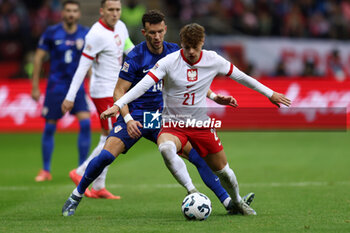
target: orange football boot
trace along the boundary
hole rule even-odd
[[[116,196],[111,193],[105,188],[98,190],[96,190],[92,188],[91,190],[92,198],[98,198],[113,199],[118,200],[122,198],[120,196]]]
[[[82,175],[81,177],[80,175],[76,173],[76,169],[73,169],[73,170],[69,172],[69,175],[71,179],[75,184],[77,187],[78,185],[79,184],[81,179],[82,179]],[[86,197],[92,197],[91,191],[87,188],[85,191],[85,193],[84,193]]]
[[[48,181],[52,180],[52,176],[51,176],[50,172],[43,169],[41,169],[38,174],[35,178],[36,183],[37,182]]]

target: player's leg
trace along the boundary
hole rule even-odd
[[[106,142],[105,146],[99,155],[90,161],[82,178],[77,188],[75,188],[70,196],[63,206],[62,211],[63,216],[69,216],[74,215],[76,209],[82,198],[84,193],[87,188],[93,181],[95,179],[100,175],[105,167],[112,163],[119,154],[124,151],[125,147],[123,142],[119,138],[113,137],[109,137]]]
[[[177,151],[181,150],[183,144],[178,137],[172,134],[168,133],[161,133],[158,138],[157,142],[159,150],[163,157],[165,163],[168,168],[171,172],[174,177],[179,183],[185,187],[188,193],[196,192],[195,186],[193,184],[188,172],[185,164],[183,160],[177,155]]]
[[[183,154],[191,163],[195,165],[203,181],[215,194],[219,199],[224,206],[226,208],[227,208],[230,202],[231,198],[224,188],[222,186],[219,179],[212,171],[205,161],[200,156],[194,148],[193,149],[189,141],[183,149]]]
[[[56,130],[56,126],[57,120],[62,117],[61,104],[64,98],[64,96],[57,93],[51,92],[47,89],[46,91],[43,109],[42,111],[42,115],[45,119],[45,125],[44,130],[42,136],[42,149],[43,169],[40,170],[38,175],[34,179],[39,182],[52,179],[50,172],[51,166],[51,160],[54,147],[54,135]]]
[[[91,141],[91,128],[90,113],[87,111],[76,112],[76,117],[77,117],[79,121],[80,129],[78,137],[78,141],[79,161],[79,165],[83,164],[86,159],[90,149]]]
[[[56,129],[56,120],[46,120],[44,130],[42,136],[42,142],[41,140],[42,147],[42,151],[43,169],[40,170],[38,174],[35,178],[35,181],[39,182],[47,180],[51,180],[52,178],[50,171],[51,167],[51,163],[52,155],[54,147],[54,136]]]
[[[94,158],[100,154],[105,144],[107,137],[112,126],[115,121],[115,118],[109,118],[106,120],[100,120],[101,127],[102,133],[101,131],[100,139],[96,147],[92,151],[92,152],[89,156],[77,169],[73,169],[69,174],[70,177],[75,184],[78,185],[90,161]],[[108,165],[103,171],[100,176],[93,181],[92,190],[86,189],[85,195],[88,197],[98,198],[117,199],[118,197],[109,192],[105,187],[105,182],[108,169]],[[113,104],[113,97],[108,97],[106,98],[94,98],[92,99],[99,115],[101,113],[106,109]]]
[[[232,199],[232,203],[229,203],[229,208],[232,214],[239,212],[245,215],[256,215],[256,213],[248,204],[244,202],[239,193],[239,188],[236,176],[232,169],[229,166],[224,150],[223,149],[217,153],[209,154],[204,158],[209,166],[215,173],[220,179],[221,183],[230,195]]]
[[[84,173],[89,162],[98,155],[102,150],[106,141],[108,135],[108,131],[106,131],[101,133],[99,141],[97,145],[92,151],[88,158],[76,169],[74,169],[79,176],[82,176]]]

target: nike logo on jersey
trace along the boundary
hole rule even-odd
[[[194,86],[195,84],[191,85],[187,85],[186,88],[190,88]]]
[[[151,70],[149,69],[147,70],[143,69],[143,73],[147,73]]]

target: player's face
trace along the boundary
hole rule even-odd
[[[162,52],[163,50],[163,44],[165,33],[166,35],[167,27],[164,21],[160,22],[162,23],[155,24],[151,24],[148,22],[145,23],[145,29],[142,29],[142,32],[146,39],[146,41],[147,45],[151,52],[158,54]]]
[[[184,55],[187,60],[192,63],[196,63],[199,60],[200,54],[202,50],[203,44],[204,46],[204,41],[200,41],[196,46],[192,46],[181,43],[181,45],[183,49]]]
[[[100,8],[100,14],[103,20],[109,27],[114,28],[115,25],[120,18],[121,14],[121,2],[119,1],[106,1],[104,7],[102,8]]]
[[[66,4],[62,12],[62,17],[64,22],[69,25],[76,24],[80,17],[80,10],[78,5],[76,4]]]

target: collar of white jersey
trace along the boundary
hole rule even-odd
[[[186,57],[184,55],[183,48],[182,50],[181,48],[180,53],[182,57],[185,62],[192,66],[199,63],[202,57],[203,53],[203,51],[201,51],[199,59],[194,63],[192,63],[186,59]]]
[[[103,22],[101,18],[100,18],[98,22],[105,28],[108,30],[113,31],[114,31],[114,28],[109,27],[108,25]]]

